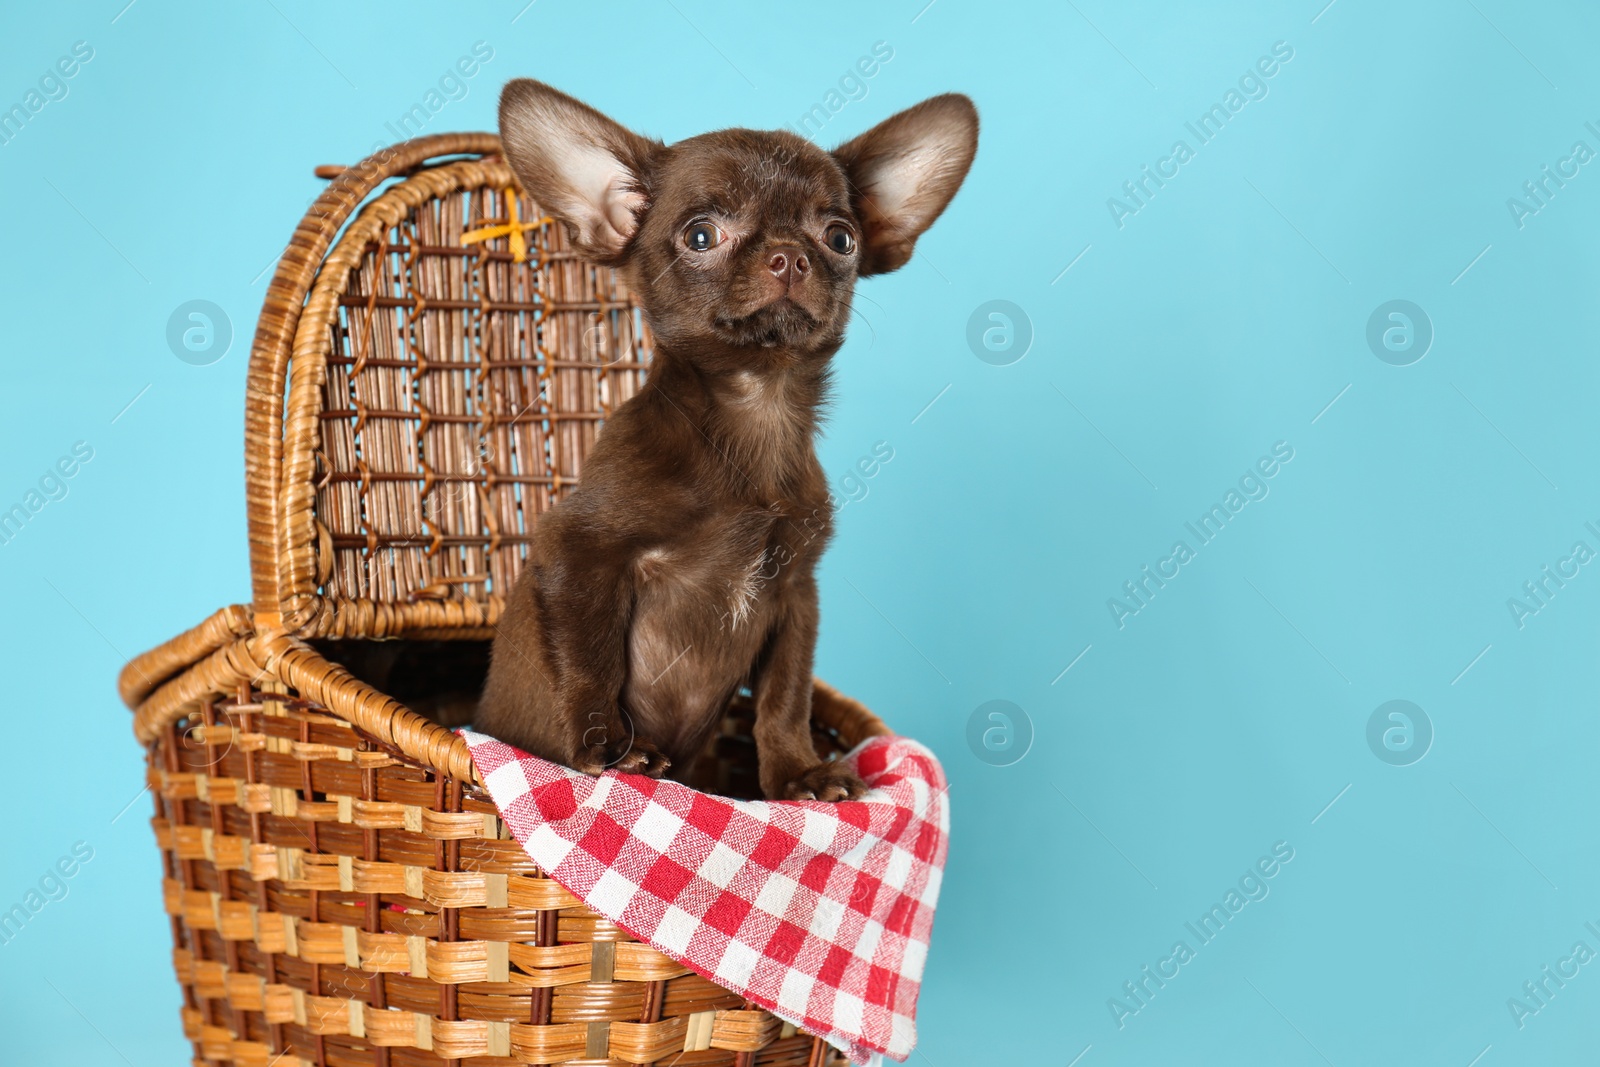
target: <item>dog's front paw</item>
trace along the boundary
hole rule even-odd
[[[812,767],[785,785],[782,798],[792,800],[817,800],[833,802],[858,799],[866,794],[868,788],[851,766],[838,762],[823,762]]]
[[[604,731],[593,731],[584,739],[590,742],[581,746],[570,764],[575,769],[587,774],[598,776],[609,770],[643,775],[654,778],[661,778],[671,766],[671,760],[651,742],[622,733],[620,729]]]
[[[650,742],[642,739],[635,738],[621,751],[617,753],[608,761],[607,769],[614,769],[623,773],[641,774],[651,778],[662,778],[671,765],[670,759]]]

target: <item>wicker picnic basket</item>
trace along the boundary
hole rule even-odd
[[[146,754],[185,1031],[200,1065],[661,1064],[819,1067],[837,1058],[829,1047],[677,964],[591,911],[536,868],[499,820],[457,734],[486,671],[489,641],[537,516],[570,491],[606,414],[638,390],[652,341],[637,307],[611,271],[584,263],[568,250],[565,232],[518,190],[493,134],[442,134],[403,143],[351,167],[318,170],[332,182],[302,219],[271,280],[249,360],[246,417],[246,478],[253,604],[229,607],[127,665],[119,683]],[[700,789],[757,796],[749,701],[740,698],[690,780]],[[885,728],[868,710],[817,682],[813,730],[819,754],[844,750]]]

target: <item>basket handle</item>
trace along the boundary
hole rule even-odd
[[[281,556],[285,549],[281,484],[284,447],[285,389],[294,337],[309,289],[336,234],[367,195],[388,178],[408,172],[432,158],[451,155],[486,155],[500,152],[500,142],[495,134],[478,132],[429,135],[386,148],[339,173],[304,215],[280,258],[264,300],[252,346],[247,377],[245,432],[246,501],[255,632],[264,634],[282,631],[282,605],[292,591],[282,587],[288,568]]]

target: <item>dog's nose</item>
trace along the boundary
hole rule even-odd
[[[780,245],[769,249],[767,264],[769,271],[789,288],[798,283],[809,271],[809,261],[801,249],[793,245]]]

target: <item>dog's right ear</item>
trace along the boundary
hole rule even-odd
[[[599,263],[615,262],[636,232],[649,202],[645,183],[651,157],[662,143],[638,136],[587,105],[535,79],[515,79],[504,86],[499,107],[500,136],[506,158],[527,193],[554,217],[567,223],[578,250]]]

